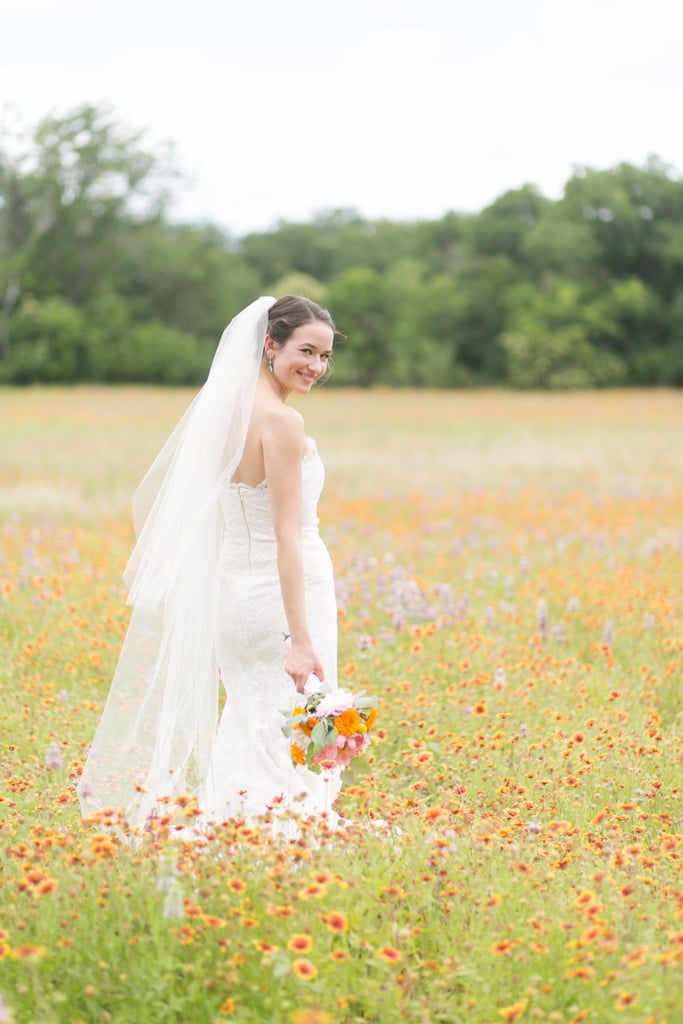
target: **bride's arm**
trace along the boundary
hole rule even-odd
[[[300,693],[312,672],[323,678],[322,665],[314,650],[308,628],[305,605],[304,569],[301,536],[302,520],[301,468],[305,442],[302,418],[293,410],[283,410],[287,414],[280,416],[263,434],[263,448],[265,471],[271,502],[274,530],[277,542],[278,571],[284,608],[291,637],[291,646],[285,666]]]

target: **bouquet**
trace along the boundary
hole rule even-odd
[[[293,765],[303,765],[315,773],[336,768],[347,769],[354,758],[364,754],[370,744],[370,732],[376,720],[376,699],[362,691],[354,692],[320,681],[316,675],[311,675],[305,684],[303,705],[294,708],[292,712],[282,712],[286,719],[282,727],[284,735],[290,739]]]

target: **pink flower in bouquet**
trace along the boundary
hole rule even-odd
[[[351,737],[347,738],[346,745],[343,751],[350,753],[351,758],[364,753],[368,748],[370,744],[370,737],[366,734],[361,734],[359,733]]]
[[[330,762],[334,762],[337,767],[344,769],[348,767],[353,758],[364,751],[369,743],[369,737],[361,733],[350,737],[338,735],[333,742],[316,754],[314,758],[315,763],[325,768],[329,767]]]
[[[333,762],[335,766],[344,769],[349,765],[355,753],[350,748],[340,749],[336,741],[322,749],[315,755],[314,760],[317,765],[326,766],[325,762]]]
[[[316,708],[316,712],[317,717],[321,718],[330,716],[335,717],[345,711],[353,707],[354,699],[353,692],[340,688],[323,697]]]
[[[335,740],[336,746],[340,749],[349,749],[355,754],[364,748],[364,741],[365,737],[362,734],[358,733],[350,737],[340,735]]]

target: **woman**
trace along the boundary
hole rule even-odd
[[[285,404],[290,393],[307,394],[325,372],[332,352],[335,326],[328,312],[306,298],[287,296],[278,300],[261,298],[241,312],[224,332],[205,385],[165,445],[136,494],[137,545],[125,573],[133,614],[107,703],[81,779],[79,793],[84,815],[108,807],[123,808],[130,825],[141,828],[176,796],[195,794],[205,820],[219,822],[231,817],[283,816],[282,828],[292,815],[322,815],[333,827],[338,822],[330,807],[339,789],[338,772],[322,777],[290,762],[289,746],[281,731],[282,715],[311,674],[336,681],[336,610],[331,563],[317,531],[316,507],[325,474],[313,442],[305,437],[302,416]],[[219,677],[228,698],[217,726]]]

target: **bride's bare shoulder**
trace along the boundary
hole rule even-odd
[[[277,408],[268,410],[263,419],[262,426],[264,441],[287,447],[294,446],[304,446],[304,420],[301,414],[293,408],[282,405]]]

